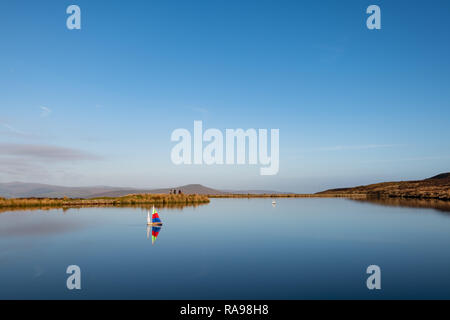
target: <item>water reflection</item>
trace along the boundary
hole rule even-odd
[[[161,229],[161,227],[159,226],[151,226],[153,227],[147,226],[147,239],[149,239],[150,235],[150,231],[151,229],[152,241],[152,246],[155,243]]]
[[[44,223],[37,221],[29,221],[26,223],[15,223],[7,220],[6,222],[2,220],[0,224],[0,238],[5,237],[20,236],[18,237],[31,236],[33,237],[40,236],[59,235],[82,230],[89,224],[84,221],[74,220],[69,223],[62,221],[49,220]]]
[[[0,299],[252,299],[374,299],[373,292],[366,288],[365,272],[368,265],[374,263],[389,269],[389,286],[378,292],[376,299],[450,299],[450,250],[450,220],[447,215],[410,208],[399,210],[395,207],[375,206],[380,200],[365,204],[344,199],[277,199],[277,207],[270,209],[272,199],[213,199],[207,207],[161,210],[165,230],[147,228],[146,222],[147,210],[126,208],[90,208],[71,211],[63,215],[61,210],[4,213],[0,215]],[[77,264],[89,272],[84,285],[91,290],[80,290],[77,294],[65,289],[65,270],[69,263]],[[329,274],[330,258],[340,273],[339,278]],[[274,218],[276,210],[277,228],[272,228],[269,237],[267,231]],[[149,271],[162,276],[149,277]],[[409,206],[413,201],[400,202]],[[414,279],[414,285],[408,285],[410,279]],[[155,286],[160,290],[148,290]],[[121,281],[111,281],[115,277]]]
[[[52,210],[62,210],[65,212],[71,209],[94,208],[139,208],[149,210],[152,208],[153,204],[138,204],[134,205],[97,205],[63,206],[44,206],[22,207],[4,207],[0,208],[0,214],[4,212],[19,211],[26,211],[43,210],[47,211]],[[173,203],[169,204],[158,204],[158,208],[173,209],[182,209],[186,207],[192,207],[196,208],[196,207],[209,204],[207,203],[190,204],[180,203]]]
[[[419,199],[397,198],[369,198],[365,199],[351,199],[352,201],[367,202],[372,203],[377,205],[388,206],[408,207],[417,208],[428,208],[437,210],[446,214],[450,215],[450,201],[439,200],[433,199]]]

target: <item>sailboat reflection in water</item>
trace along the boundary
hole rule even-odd
[[[159,233],[161,229],[161,227],[157,227],[153,226],[152,229],[152,244],[153,246]]]
[[[152,245],[154,244],[162,226],[162,223],[157,212],[153,205],[152,212],[152,217],[150,220],[150,214],[148,210],[147,219],[147,239],[149,238],[150,232],[150,227],[151,225],[152,233]]]

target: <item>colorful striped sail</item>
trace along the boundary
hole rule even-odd
[[[152,221],[154,223],[162,223],[157,212],[153,206]]]
[[[161,229],[161,227],[159,227],[153,226],[152,229],[152,246],[155,243],[156,239],[157,238],[159,233]]]

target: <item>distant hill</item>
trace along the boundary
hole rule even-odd
[[[139,189],[113,190],[105,192],[92,195],[89,197],[117,197],[125,195],[132,193],[136,194],[143,193],[148,193],[152,194],[161,193],[169,193],[170,191],[175,189],[177,192],[180,190],[185,194],[222,194],[226,192],[206,187],[202,185],[198,184],[191,184],[182,186],[170,188],[150,189]]]
[[[226,192],[206,187],[199,184],[193,184],[171,188],[149,189],[128,188],[103,186],[75,187],[69,187],[35,183],[12,182],[8,183],[0,183],[0,197],[11,198],[41,197],[56,198],[61,198],[65,196],[72,198],[84,198],[107,197],[117,197],[132,194],[149,193],[153,194],[158,193],[169,193],[172,189],[180,190],[186,194],[222,194]]]
[[[398,197],[413,198],[435,199],[450,200],[450,173],[444,173],[422,180],[409,181],[387,182],[355,187],[332,189],[316,193],[319,194],[326,194],[330,195],[337,194],[343,194],[347,195],[358,194],[364,194],[370,196]]]
[[[101,186],[75,187],[69,187],[35,183],[10,182],[8,183],[0,183],[0,197],[9,198],[24,198],[28,197],[51,198],[60,198],[64,197],[75,198],[119,197],[130,194],[140,194],[147,193],[151,194],[162,193],[169,193],[172,189],[180,190],[185,194],[212,194],[217,195],[230,193],[249,194],[285,194],[281,192],[264,190],[220,190],[207,187],[200,184],[192,184],[168,188],[150,189]]]
[[[424,180],[431,180],[444,179],[444,180],[446,179],[450,179],[450,173],[441,173],[443,174],[439,174],[430,178]]]

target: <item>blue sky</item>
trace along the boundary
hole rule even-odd
[[[392,180],[420,179],[449,170],[450,156],[450,26],[448,22],[449,1],[214,1],[15,1],[0,2],[0,182],[23,181],[70,185],[103,185],[149,187],[162,187],[198,183],[218,188],[269,189],[298,192],[314,192],[322,189]],[[280,170],[276,176],[259,176],[259,166],[175,166],[170,159],[170,152],[175,143],[170,141],[171,132],[178,127],[193,130],[193,120],[202,120],[204,128],[278,128],[280,132]],[[366,29],[366,7],[375,3],[381,7],[382,30]],[[81,7],[82,30],[66,29],[66,9],[72,3]]]

